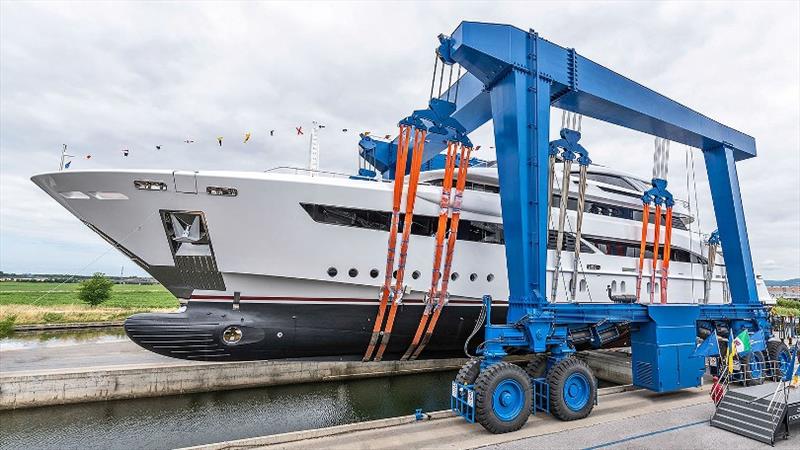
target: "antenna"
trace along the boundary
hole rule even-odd
[[[63,144],[60,161],[60,164],[59,171],[63,171],[65,165],[66,159],[66,158],[70,158],[74,156],[66,153],[67,151],[67,144]]]
[[[320,150],[318,132],[321,127],[317,121],[313,121],[312,124],[310,138],[309,155],[308,168],[312,177],[317,175],[315,174],[319,169],[319,154]]]

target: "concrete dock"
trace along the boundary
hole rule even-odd
[[[286,361],[210,362],[182,361],[151,353],[128,341],[120,341],[28,349],[0,351],[0,410],[99,401],[137,398],[326,381],[388,376],[439,371],[458,370],[466,360],[462,358],[409,361],[391,361],[364,363],[357,361]],[[582,355],[597,372],[599,378],[619,384],[630,384],[630,361],[624,352],[593,352]]]
[[[191,448],[209,450],[252,448],[306,449],[310,448],[343,449],[471,448],[484,447],[494,449],[565,448],[678,448],[682,449],[735,448],[769,448],[769,446],[710,426],[709,421],[714,409],[706,387],[667,394],[657,394],[644,390],[621,392],[619,388],[600,389],[598,404],[589,417],[578,421],[563,422],[543,414],[532,416],[524,427],[516,432],[498,435],[490,434],[477,424],[471,424],[447,411],[433,413],[431,419],[417,422],[412,416],[407,416],[269,436],[225,442]],[[776,448],[795,448],[797,441],[776,441]]]

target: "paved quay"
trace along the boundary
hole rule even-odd
[[[329,360],[325,361],[287,360],[228,362],[204,362],[179,360],[152,353],[127,340],[109,342],[93,342],[59,346],[0,350],[0,410],[100,401],[139,398],[326,381],[389,376],[459,369],[466,362],[465,358],[455,358],[431,360],[370,362]],[[630,384],[630,358],[623,352],[602,351],[583,354],[588,364],[596,370],[599,378],[619,384]]]
[[[389,449],[430,448],[443,449],[486,448],[494,450],[506,450],[540,448],[618,448],[622,449],[663,448],[697,449],[722,448],[750,449],[771,447],[753,440],[711,427],[709,421],[714,409],[706,386],[668,394],[657,394],[644,390],[621,392],[616,388],[601,389],[599,402],[590,416],[579,421],[563,422],[543,414],[531,416],[526,426],[516,432],[497,435],[490,434],[477,424],[471,424],[447,411],[434,413],[431,420],[418,422],[409,416],[220,443],[190,448],[194,450],[253,449]],[[796,448],[797,442],[790,440],[776,442],[776,448]]]
[[[439,371],[456,370],[466,361],[462,358],[409,361],[384,361],[364,364],[360,361],[291,361],[287,360],[230,362],[208,362],[186,361],[157,356],[145,350],[135,351],[124,345],[110,343],[50,348],[45,356],[27,354],[28,350],[4,351],[0,356],[0,410],[111,400],[139,398],[325,381],[379,377]],[[81,350],[99,351],[81,356]],[[35,370],[22,370],[22,368],[38,368]]]

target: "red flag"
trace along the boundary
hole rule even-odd
[[[304,134],[302,130],[302,127],[296,127],[297,136],[298,135],[302,135]]]

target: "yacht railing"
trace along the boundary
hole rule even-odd
[[[351,179],[354,177],[358,179],[367,179],[379,182],[388,183],[394,182],[392,180],[380,178],[368,178],[358,177],[358,175],[339,172],[305,168],[304,167],[284,166],[279,166],[277,167],[271,168],[264,171],[266,173],[281,173],[297,175],[302,174],[315,175],[319,175],[332,178],[347,179]],[[420,181],[418,185],[432,185],[430,182]]]
[[[271,168],[264,171],[266,173],[283,173],[297,175],[302,174],[315,175],[319,175],[332,178],[342,178],[349,179],[355,175],[339,172],[316,169],[311,169],[302,167],[286,166],[279,166],[277,167]],[[387,181],[385,180],[375,179],[378,181]]]

